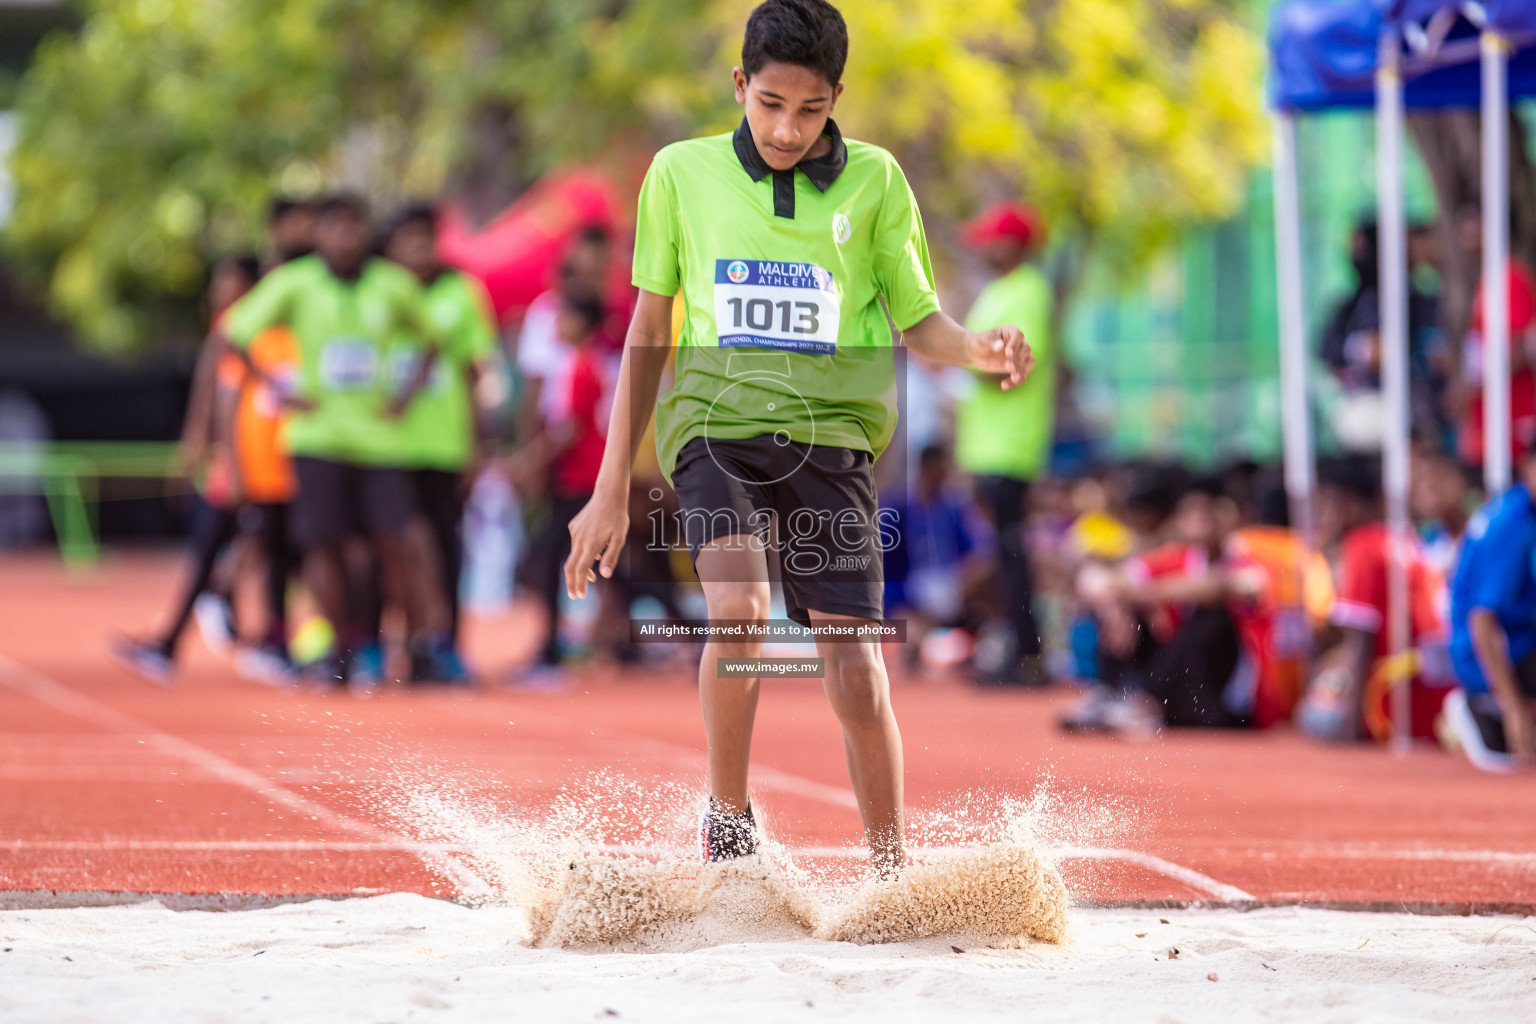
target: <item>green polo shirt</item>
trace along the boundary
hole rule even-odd
[[[975,301],[964,323],[969,330],[982,331],[1009,324],[1019,326],[1034,354],[1037,364],[1026,382],[1006,392],[995,379],[979,374],[974,387],[958,404],[956,414],[956,463],[969,474],[999,475],[1027,481],[1041,474],[1048,464],[1053,435],[1055,396],[1055,347],[1051,336],[1053,291],[1043,271],[1027,263],[988,284]]]
[[[893,436],[897,418],[891,323],[905,330],[939,309],[917,201],[892,155],[877,146],[842,139],[835,122],[827,121],[832,151],[791,171],[773,171],[761,160],[744,121],[734,133],[676,143],[658,153],[644,180],[638,207],[633,284],[652,293],[685,296],[686,315],[679,334],[675,384],[657,403],[657,451],[662,471],[670,478],[680,449],[695,436],[741,439],[782,432],[794,441],[862,450],[878,456]]]
[[[404,466],[455,471],[464,469],[472,458],[474,442],[473,405],[468,369],[493,354],[497,341],[489,299],[478,280],[457,270],[445,270],[427,287],[424,298],[426,318],[438,343],[438,355],[427,384],[417,394],[400,421]],[[390,377],[396,390],[410,380],[425,347],[407,344],[392,351]]]
[[[317,254],[276,267],[230,310],[225,329],[233,344],[243,349],[265,328],[285,323],[294,333],[300,349],[296,393],[316,403],[315,410],[294,413],[288,423],[287,440],[291,454],[366,465],[402,466],[403,446],[399,424],[383,415],[392,393],[384,368],[387,351],[402,338],[423,339],[433,336],[423,315],[422,292],[412,274],[384,259],[368,259],[356,279],[339,279]]]

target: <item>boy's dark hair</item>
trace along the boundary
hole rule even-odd
[[[749,78],[771,62],[799,65],[820,73],[833,87],[840,82],[847,61],[848,37],[845,21],[837,8],[824,0],[766,0],[754,9],[748,20],[742,48],[742,69]]]
[[[1162,522],[1170,516],[1181,499],[1191,488],[1193,482],[1192,475],[1180,465],[1169,463],[1153,463],[1137,467],[1134,471],[1124,499],[1125,509],[1145,513],[1156,522]]]
[[[934,463],[941,463],[947,461],[949,454],[947,447],[940,443],[933,443],[925,446],[919,451],[919,466],[926,467]]]
[[[303,210],[313,210],[315,204],[310,200],[284,196],[272,198],[268,211],[268,224],[274,224],[292,212]]]
[[[576,244],[601,245],[609,245],[612,241],[612,231],[606,226],[599,223],[589,223],[582,227],[576,238]]]
[[[1321,460],[1318,467],[1318,482],[1320,486],[1329,488],[1369,504],[1380,501],[1382,496],[1382,471],[1380,458],[1361,454],[1349,454]]]
[[[564,294],[562,303],[564,310],[576,316],[583,322],[588,333],[597,330],[603,323],[606,317],[606,311],[600,297],[578,292]]]
[[[239,273],[254,285],[261,277],[260,262],[254,254],[248,253],[236,253],[222,257],[215,266],[215,270],[229,268]]]
[[[423,224],[434,231],[437,223],[437,209],[433,203],[422,201],[407,204],[396,211],[386,223],[380,235],[381,242],[380,248],[387,247],[397,232],[411,225]]]
[[[368,217],[368,209],[366,201],[358,194],[347,192],[338,192],[324,196],[315,204],[317,215],[322,217],[336,213],[348,213],[362,221],[366,221]]]

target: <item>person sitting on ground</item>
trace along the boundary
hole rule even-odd
[[[1319,469],[1319,529],[1325,545],[1339,544],[1340,583],[1329,617],[1334,635],[1303,700],[1298,720],[1302,729],[1316,738],[1333,740],[1388,739],[1392,732],[1389,690],[1402,674],[1386,661],[1391,656],[1390,627],[1391,534],[1382,517],[1380,462],[1367,456],[1326,461]],[[1407,585],[1411,648],[1444,650],[1445,628],[1440,610],[1444,585],[1415,536],[1403,537],[1404,575]],[[1433,724],[1450,684],[1443,673],[1426,668],[1412,674],[1413,736],[1433,737]],[[1445,666],[1445,658],[1430,656],[1426,665]]]
[[[1084,703],[1060,721],[1068,731],[1105,729],[1148,733],[1165,725],[1236,726],[1249,724],[1249,715],[1231,709],[1225,698],[1243,659],[1243,644],[1228,599],[1257,590],[1250,567],[1234,567],[1224,558],[1226,541],[1240,523],[1236,503],[1223,493],[1217,480],[1198,482],[1180,497],[1168,524],[1169,542],[1130,559],[1115,569],[1088,565],[1078,578],[1078,594],[1092,611],[1099,627],[1098,671],[1101,682]]]
[[[1536,590],[1536,448],[1520,452],[1517,484],[1481,508],[1469,522],[1451,587],[1451,661],[1460,686],[1445,699],[1446,722],[1457,744],[1475,767],[1488,771],[1509,771],[1530,764],[1536,754]]]

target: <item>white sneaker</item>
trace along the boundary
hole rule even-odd
[[[1458,687],[1446,697],[1443,708],[1445,719],[1457,742],[1471,764],[1482,771],[1497,773],[1508,773],[1516,770],[1517,762],[1505,750],[1502,719],[1482,709],[1474,707],[1465,690]]]
[[[228,657],[235,646],[236,638],[233,611],[228,601],[217,594],[205,593],[198,596],[194,602],[193,611],[201,636],[209,650],[220,657]]]

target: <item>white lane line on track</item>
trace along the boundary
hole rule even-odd
[[[1227,901],[1254,901],[1256,897],[1239,888],[1220,881],[1199,871],[1153,855],[1133,850],[1083,847],[1053,849],[1054,856],[1065,859],[1108,859],[1132,863],[1181,882],[1197,890]],[[754,764],[750,768],[750,779],[771,789],[792,793],[839,807],[858,809],[855,794],[849,789],[819,782],[772,768]],[[675,759],[696,765],[700,756],[697,752],[662,740],[632,738]],[[840,848],[810,848],[794,850],[807,856],[836,855],[811,852],[822,849],[835,850]],[[922,847],[908,847],[910,853],[919,854],[925,852]]]
[[[1066,859],[1076,858],[1118,860],[1136,864],[1226,901],[1255,901],[1256,897],[1242,889],[1222,882],[1194,869],[1139,851],[1124,849],[1081,847],[1067,847],[1053,851],[1056,856]]]
[[[463,895],[490,895],[494,891],[487,883],[455,859],[435,851],[414,849],[418,845],[371,823],[331,809],[203,747],[152,726],[0,655],[0,683],[56,710],[114,733],[140,740],[147,746],[183,761],[266,800],[312,818],[329,827],[359,834],[398,850],[415,853],[430,868],[444,875]]]

